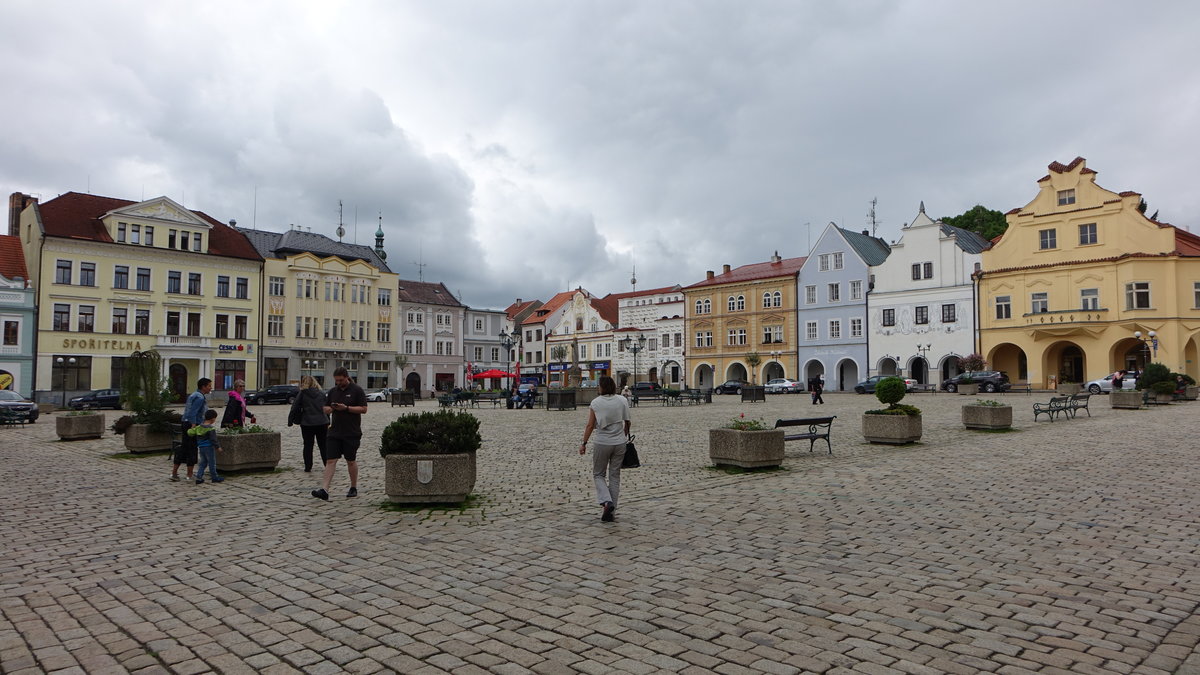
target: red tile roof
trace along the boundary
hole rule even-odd
[[[798,274],[807,257],[784,258],[779,262],[765,262],[746,265],[733,269],[727,273],[716,275],[711,279],[706,279],[686,287],[687,288],[694,288],[786,276],[794,276]]]
[[[532,314],[522,321],[522,325],[543,323],[546,316],[560,308],[564,304],[570,300],[579,289],[567,291],[558,293],[540,307]]]
[[[110,211],[137,203],[133,201],[73,192],[68,192],[38,206],[46,236],[107,242],[113,242],[99,219]],[[208,254],[254,260],[262,260],[247,238],[236,230],[199,211],[191,211],[195,215],[203,219],[211,225]]]
[[[619,325],[619,320],[618,299],[611,294],[603,298],[591,298],[591,304],[597,311],[603,320],[615,327]]]
[[[514,320],[516,316],[526,309],[528,307],[536,302],[536,300],[531,301],[515,302],[504,310],[509,320]]]
[[[1175,227],[1175,236],[1176,250],[1180,255],[1187,256],[1200,256],[1200,236],[1195,235],[1180,228]]]
[[[619,300],[634,297],[639,297],[664,293],[682,290],[677,283],[676,285],[651,289],[621,293],[611,293],[605,296],[605,299],[614,299]]]
[[[441,283],[414,281],[401,279],[398,283],[398,297],[400,301],[424,304],[431,304],[447,306],[463,306],[447,288]]]
[[[0,275],[12,280],[18,277],[28,280],[29,278],[19,237],[6,235],[0,235]]]

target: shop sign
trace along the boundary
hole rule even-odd
[[[142,350],[140,340],[103,339],[91,338],[77,339],[73,338],[67,338],[63,340],[63,348],[68,349],[91,350],[109,349],[128,352]]]
[[[608,370],[610,367],[610,361],[601,361],[599,362],[594,362],[590,364],[590,370]]]
[[[553,372],[565,371],[569,369],[571,365],[564,363],[553,363],[548,365],[548,371]]]
[[[222,353],[226,353],[244,351],[248,353],[253,353],[253,347],[251,346],[240,344],[218,344],[217,347],[218,351]]]

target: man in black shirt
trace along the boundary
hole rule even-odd
[[[347,497],[356,497],[358,471],[356,458],[361,438],[361,416],[367,412],[368,406],[364,391],[350,379],[346,368],[338,367],[334,372],[335,387],[328,392],[325,412],[331,416],[331,423],[326,437],[325,464],[322,487],[312,491],[312,496],[325,500],[329,499],[328,491],[339,459],[345,457],[351,484]]]

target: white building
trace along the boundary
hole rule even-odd
[[[579,366],[581,379],[595,380],[602,376],[612,374],[612,359],[616,350],[613,331],[615,327],[617,313],[615,303],[608,298],[600,299],[580,288],[573,292],[565,301],[560,303],[554,315],[559,317],[553,328],[548,329],[545,342],[548,377],[547,382],[569,382],[568,371],[574,364]],[[556,300],[552,299],[544,308],[555,304]]]
[[[502,331],[508,332],[509,328],[506,312],[500,311],[468,308],[465,312],[465,323],[462,331],[464,347],[464,355],[468,363],[469,374],[493,370],[507,371],[510,366],[507,352],[504,348],[499,336]],[[496,379],[467,380],[477,388],[498,388],[507,383],[507,378],[494,378]]]
[[[873,285],[867,296],[869,332],[869,374],[898,375],[915,378],[920,383],[937,383],[958,373],[958,358],[976,351],[976,305],[971,275],[980,267],[980,253],[991,244],[978,234],[933,220],[926,216],[923,203],[914,221],[902,229],[902,238],[891,246],[891,254],[883,263],[872,267]]]
[[[684,321],[684,294],[679,284],[674,286],[610,295],[605,298],[606,303],[616,300],[619,330],[615,334],[617,345],[613,364],[617,373],[634,373],[633,381],[653,381],[672,388],[680,388],[684,382],[684,347],[683,343]],[[621,342],[627,337],[641,345],[636,355]]]
[[[464,386],[463,323],[466,309],[443,284],[400,279],[398,289],[396,307],[399,330],[399,351],[407,356],[408,363],[402,374],[404,388],[426,394],[431,391],[448,391],[457,386]]]

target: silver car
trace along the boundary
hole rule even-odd
[[[1093,380],[1085,384],[1084,388],[1092,394],[1111,393],[1113,387],[1111,374],[1099,379]],[[1127,373],[1122,382],[1121,390],[1132,390],[1136,388],[1137,377],[1137,373]]]

